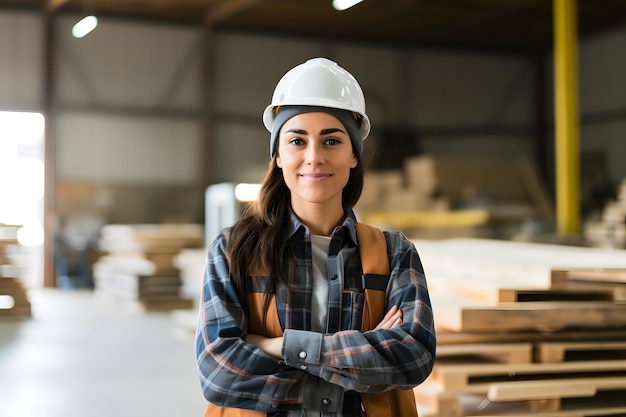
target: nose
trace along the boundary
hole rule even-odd
[[[324,153],[322,147],[319,143],[313,141],[308,144],[305,155],[305,162],[310,165],[318,165],[324,163]]]

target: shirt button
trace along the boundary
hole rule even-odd
[[[300,365],[300,366],[299,368],[304,371],[308,370],[307,369],[307,366],[305,365]]]
[[[307,353],[305,351],[301,351],[300,353],[299,351],[298,357],[301,359],[305,359],[307,357]]]
[[[325,405],[329,405],[330,404],[330,400],[327,398],[323,398],[322,402],[324,406]]]

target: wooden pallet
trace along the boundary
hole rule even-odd
[[[578,417],[626,415],[626,257],[626,252],[511,242],[487,241],[475,239],[458,239],[446,242],[415,242],[426,269],[437,332],[438,352],[433,372],[427,381],[415,389],[421,417],[512,416]],[[528,346],[533,354],[528,358]]]
[[[626,405],[623,400],[625,392],[616,392],[614,393],[599,393],[595,397],[575,398],[564,398],[560,400],[541,400],[500,403],[487,401],[482,396],[463,397],[462,402],[464,409],[463,417],[587,417],[600,416],[607,417],[611,416],[622,417],[626,414]]]
[[[623,417],[626,412],[626,406],[623,399],[626,391],[599,392],[592,396],[571,398],[558,398],[508,401],[504,402],[490,401],[485,394],[475,393],[452,393],[443,391],[437,392],[425,387],[419,387],[415,392],[420,417],[546,417],[559,417],[574,416],[578,417],[597,416],[619,416]],[[534,390],[549,389],[559,389],[562,384],[556,383],[551,386],[545,385]],[[525,389],[529,388],[520,385],[511,389]],[[581,393],[586,394],[592,392],[580,390]]]
[[[428,409],[433,416],[460,417],[470,414],[476,408],[468,407],[465,401],[468,397],[479,398],[483,405],[497,404],[499,410],[506,410],[510,414],[512,410],[521,408],[531,412],[564,411],[567,405],[571,409],[571,403],[585,403],[588,409],[605,410],[608,397],[610,403],[621,404],[626,408],[626,403],[623,399],[626,394],[626,362],[606,361],[604,366],[591,363],[586,363],[569,366],[550,367],[530,365],[511,366],[473,365],[449,365],[458,369],[442,377],[438,374],[414,390],[418,404]]]

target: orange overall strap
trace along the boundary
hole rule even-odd
[[[384,235],[380,229],[363,223],[357,223],[357,237],[361,259],[363,274],[389,275],[390,269],[387,253],[387,247]]]
[[[365,297],[361,328],[363,332],[374,329],[384,316],[385,310],[385,296],[390,272],[390,268],[385,237],[380,229],[361,223],[357,223],[357,236],[363,273],[363,284]],[[413,390],[391,390],[380,393],[362,393],[361,398],[365,411],[366,416],[376,417],[381,416],[387,416],[418,417],[416,401]]]
[[[361,330],[365,331],[373,329],[383,318],[385,309],[385,290],[390,272],[390,268],[387,253],[387,247],[385,237],[380,229],[361,223],[357,223],[357,236],[363,274],[363,288],[365,296],[365,300],[363,310]]]

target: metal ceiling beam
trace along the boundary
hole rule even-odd
[[[259,0],[221,0],[211,7],[210,7],[205,16],[205,23],[211,25],[219,23],[221,21],[239,13],[259,2]]]
[[[579,138],[578,97],[577,15],[577,0],[554,0],[554,58],[555,100],[555,131],[557,228],[561,236],[580,234],[580,161]]]

